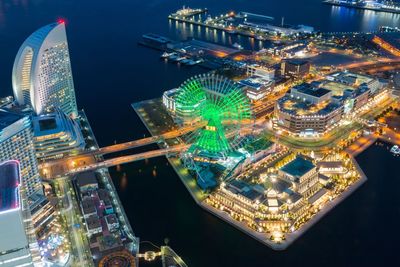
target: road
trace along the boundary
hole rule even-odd
[[[80,215],[78,208],[75,204],[70,192],[72,188],[70,182],[63,178],[56,181],[63,195],[59,196],[68,201],[68,207],[61,210],[61,212],[65,217],[68,228],[67,230],[69,234],[71,245],[72,254],[76,257],[75,262],[78,265],[90,265],[91,261],[87,261],[88,256],[87,256],[85,251],[88,249],[88,245],[85,244],[84,239],[85,238],[84,233],[80,233],[80,229],[75,226],[82,223],[76,218]]]

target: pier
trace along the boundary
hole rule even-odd
[[[223,31],[229,34],[237,34],[242,36],[254,38],[262,41],[271,40],[269,41],[278,40],[283,40],[285,36],[293,35],[294,32],[299,33],[306,33],[301,30],[297,30],[294,28],[268,24],[269,25],[250,23],[246,23],[247,19],[252,18],[262,19],[270,23],[275,19],[270,16],[263,15],[246,12],[239,12],[238,14],[231,12],[223,14],[214,17],[208,16],[204,21],[201,17],[207,10],[190,11],[186,11],[186,9],[182,9],[169,15],[167,19],[183,23],[187,23],[191,25],[195,25],[210,29]],[[199,17],[196,18],[197,14]]]

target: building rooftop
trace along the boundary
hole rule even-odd
[[[239,194],[243,196],[252,201],[254,201],[258,200],[262,203],[265,199],[265,198],[263,194],[257,190],[255,190],[255,187],[241,180],[232,180],[225,188],[235,194]]]
[[[341,161],[321,161],[317,163],[317,167],[324,168],[339,168],[343,167],[343,162]]]
[[[233,179],[228,185],[229,188],[231,192],[237,193],[243,190],[250,185],[247,184],[247,183],[241,180],[239,180]]]
[[[95,215],[88,217],[86,220],[86,222],[88,229],[95,229],[101,227],[101,223],[99,217],[96,215]]]
[[[95,174],[93,171],[89,171],[87,172],[83,172],[76,175],[76,182],[79,188],[84,187],[90,185],[98,185],[98,182]]]
[[[273,81],[262,79],[258,77],[253,77],[252,75],[252,77],[238,81],[240,82],[237,82],[241,85],[259,90],[262,88],[260,87],[270,87],[273,83]]]
[[[97,212],[94,201],[91,197],[87,196],[85,197],[84,197],[81,203],[83,212],[85,215],[95,213]]]
[[[374,80],[374,78],[370,76],[357,73],[353,72],[343,71],[340,72],[336,72],[327,76],[328,81],[329,80],[334,80],[338,82],[350,85],[357,87],[359,85],[363,83],[369,83]]]
[[[278,178],[275,182],[270,182],[270,186],[275,192],[280,193],[287,191],[291,186],[291,183],[289,182]]]
[[[18,114],[2,109],[0,109],[0,131],[7,127],[16,122],[24,117],[23,115]]]
[[[103,201],[106,206],[111,205],[111,200],[110,195],[108,191],[104,189],[99,189],[97,192],[100,200]]]
[[[272,142],[265,138],[259,138],[247,144],[244,148],[247,151],[252,154],[253,153],[270,148],[273,144]]]
[[[298,156],[294,159],[294,160],[283,166],[280,170],[294,177],[300,177],[307,173],[314,168],[315,168],[315,165],[310,161],[302,157]]]
[[[306,101],[289,96],[291,95],[286,95],[278,100],[277,102],[280,110],[289,114],[300,116],[313,115],[325,115],[331,113],[342,106],[333,102],[326,101],[316,104],[310,103]]]
[[[240,192],[241,195],[252,201],[256,201],[257,200],[262,201],[264,199],[264,195],[256,190],[250,187],[249,188]]]
[[[302,65],[309,64],[310,62],[306,60],[300,59],[289,59],[284,61],[286,62],[293,65]]]
[[[110,214],[105,217],[107,224],[114,224],[118,223],[118,222],[117,218],[115,214]]]
[[[310,204],[313,204],[328,193],[329,191],[326,189],[325,188],[321,188],[321,189],[317,191],[314,195],[311,196],[308,200]]]
[[[317,97],[321,97],[331,92],[330,90],[324,88],[316,87],[315,87],[308,83],[302,83],[302,84],[295,86],[292,89],[296,90],[298,92],[312,96]]]
[[[300,194],[296,192],[292,191],[291,191],[288,198],[289,199],[291,203],[296,203],[304,197]]]
[[[69,118],[68,116],[63,113],[59,112],[53,112],[55,113],[43,114],[45,115],[34,116],[32,119],[33,128],[35,137],[42,136],[59,133],[59,132],[68,131],[68,126],[67,126]]]
[[[20,181],[19,162],[12,160],[6,161],[0,164],[0,212],[15,209],[20,207],[19,188]]]
[[[355,88],[348,85],[343,84],[338,82],[331,81],[327,80],[329,81],[324,81],[323,84],[324,88],[331,90],[333,95],[336,96],[341,96],[343,95],[345,91],[347,91],[349,92],[354,90]]]

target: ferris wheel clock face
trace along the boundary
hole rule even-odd
[[[200,121],[206,125],[200,128],[192,134],[193,144],[200,149],[210,153],[223,153],[235,150],[242,145],[242,139],[240,133],[245,121],[252,119],[250,102],[246,96],[238,86],[232,81],[221,76],[207,74],[191,78],[185,82],[180,86],[176,101],[177,114],[180,114],[185,120]]]

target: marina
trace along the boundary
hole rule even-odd
[[[242,47],[238,44],[228,47],[192,38],[182,41],[174,41],[163,36],[154,34],[144,34],[139,44],[154,49],[164,51],[159,57],[167,61],[179,63],[189,66],[199,65],[208,69],[214,69],[223,65],[225,61],[241,53]]]

